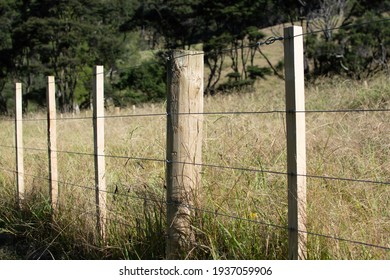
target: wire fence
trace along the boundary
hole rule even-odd
[[[116,192],[108,191],[103,191],[108,194],[122,196],[151,202],[156,203],[156,202],[165,204],[166,205],[174,205],[179,206],[213,215],[232,219],[247,222],[261,225],[284,230],[289,230],[289,228],[285,226],[270,223],[254,219],[245,218],[238,216],[217,212],[217,211],[204,208],[198,208],[192,205],[176,204],[173,202],[166,202],[165,199],[157,200],[149,197],[125,194],[121,194]],[[300,231],[310,235],[351,243],[370,247],[380,249],[386,250],[390,250],[390,247],[382,246],[354,240],[337,236],[333,236],[314,232],[306,231]],[[89,190],[94,191],[95,187],[91,187],[73,183],[61,181],[56,181],[64,186],[71,186]],[[48,181],[50,178],[29,174],[25,173],[22,175]],[[17,170],[12,170],[6,169],[1,167],[1,170],[12,173],[17,173]],[[129,223],[119,221],[120,224],[128,226],[133,226]],[[114,219],[107,219],[113,221],[118,222],[118,220]],[[321,176],[315,176],[315,178],[324,178]],[[91,212],[90,215],[96,215],[96,213]],[[245,168],[244,171],[248,171]],[[76,211],[77,209],[76,205],[75,207]]]
[[[206,209],[196,208],[190,205],[180,205],[190,209],[203,212],[217,216],[234,219],[247,222],[285,230],[289,230],[286,226],[273,224],[258,220],[248,219],[233,215],[225,214]],[[259,173],[264,173],[280,175],[288,175],[288,172],[258,169],[238,167],[218,165],[214,164],[195,164],[203,167],[221,169]],[[334,177],[315,175],[302,175],[296,174],[299,176],[303,176],[311,178],[333,180],[339,180],[360,183],[365,183],[386,185],[390,185],[390,182],[350,178]],[[387,247],[363,242],[340,237],[323,234],[307,231],[306,233],[310,235],[327,238],[380,249],[390,250],[390,247]],[[151,161],[161,163],[167,163],[166,159],[160,159],[141,157],[133,157],[121,155],[104,155],[104,157],[131,160]],[[110,191],[106,191],[108,194],[121,196],[154,202],[162,203],[161,199],[157,201],[149,197],[132,195],[120,193],[120,194]],[[64,186],[71,186],[94,191],[96,187],[82,185],[69,182],[59,181],[57,182]],[[57,150],[56,152],[66,154],[86,156],[95,156],[95,154],[82,152]],[[47,152],[47,148],[40,148],[25,147],[22,149],[42,152]],[[22,175],[27,176],[42,180],[49,180],[49,178],[30,174],[24,174]],[[1,148],[16,149],[16,146],[0,145]],[[1,169],[7,172],[15,173],[18,171],[2,168]],[[181,162],[176,163],[189,164],[193,164],[195,163]],[[125,225],[129,225],[122,221],[121,224]],[[235,114],[238,112],[230,112]],[[168,204],[164,200],[163,203]],[[132,115],[126,117],[133,117]]]
[[[207,116],[218,115],[255,115],[278,114],[283,114],[292,113],[291,111],[281,110],[266,110],[262,111],[229,111],[223,112],[223,111],[195,113],[196,112],[183,112],[175,113],[175,115],[203,115]],[[338,109],[333,109],[309,110],[302,110],[294,111],[294,113],[302,113],[306,114],[317,113],[363,113],[386,112],[390,112],[390,109],[386,108],[361,109],[359,108],[355,109],[345,108]],[[100,119],[111,119],[126,118],[149,117],[159,117],[169,116],[169,113],[164,113],[140,114],[135,113],[131,114],[107,115],[94,118]],[[60,117],[49,119],[52,120],[61,121],[84,120],[93,120],[94,117],[90,116],[84,117]],[[20,121],[24,122],[40,122],[47,121],[47,118],[26,118]],[[4,118],[0,121],[11,122],[15,122],[15,120],[8,118]]]
[[[278,175],[290,175],[287,172],[259,169],[241,167],[229,166],[214,164],[197,163],[176,161],[169,161],[165,159],[161,159],[141,157],[134,157],[122,155],[117,155],[107,154],[105,155],[97,155],[98,157],[102,157],[120,159],[132,160],[145,161],[149,161],[161,163],[177,163],[187,165],[194,165],[204,167],[222,169],[241,171],[259,173],[264,173]],[[321,179],[333,180],[346,181],[358,183],[376,184],[383,185],[390,185],[390,181],[381,181],[365,179],[348,178],[342,177],[326,176],[306,174],[294,174],[294,175],[306,177],[310,178]],[[96,154],[91,153],[72,151],[57,150],[53,150],[53,152],[64,154],[74,155],[89,156],[93,157]],[[42,152],[46,152],[49,150],[46,148],[41,148],[23,147],[24,150],[38,151]],[[0,147],[12,149],[16,149],[16,146],[0,145]]]
[[[97,157],[102,156],[106,158],[140,161],[147,161],[164,164],[168,164],[177,163],[185,165],[193,165],[208,168],[257,173],[287,176],[292,174],[285,171],[261,169],[248,167],[223,165],[220,164],[173,161],[156,158],[109,154],[103,155],[99,155],[92,153],[62,150],[53,151],[62,154]],[[235,220],[269,227],[288,231],[292,229],[286,226],[255,219],[244,218],[233,214],[219,212],[212,209],[204,208],[200,208],[193,205],[182,204],[178,204],[178,206],[208,214]],[[293,112],[285,110],[266,110],[262,111],[247,111],[207,112],[198,113],[184,112],[175,113],[178,115],[203,115],[207,116],[220,115],[261,115],[288,114]],[[350,178],[309,174],[293,174],[293,175],[316,179],[320,179],[351,182],[365,184],[371,184],[389,186],[390,181],[386,181],[356,178]],[[308,231],[303,231],[297,230],[312,236],[320,237],[383,250],[390,250],[389,246],[374,244],[342,237]],[[311,114],[318,113],[375,113],[373,112],[388,113],[390,109],[384,108],[362,109],[355,109],[343,108],[341,109],[317,110],[307,110],[295,111],[292,113],[307,113]],[[161,203],[166,206],[176,204],[170,200],[170,202],[163,199],[157,199],[146,196],[134,195],[127,193],[120,193],[116,191],[104,190],[107,194],[146,201],[153,203]],[[156,117],[169,117],[170,113],[134,114],[114,115],[110,115],[96,118],[111,119],[123,118]],[[88,190],[95,191],[97,187],[57,180],[57,182],[63,186],[70,186]],[[256,46],[270,45],[276,42],[288,39],[281,37],[271,37],[262,42],[258,42]],[[93,120],[94,117],[66,117],[54,118],[58,121],[81,120]],[[21,175],[45,181],[51,180],[47,177],[25,173]],[[48,148],[28,147],[23,147],[24,150],[30,151],[47,152]],[[23,119],[22,122],[48,121],[47,118]],[[114,217],[105,219],[128,226],[132,226],[124,221],[119,221]],[[19,171],[2,167],[1,165],[0,169],[6,172],[15,174]],[[0,147],[8,149],[17,149],[17,146],[0,144]],[[322,31],[304,33],[299,36],[305,36],[311,34],[315,34]],[[1,121],[11,122],[16,121],[9,119],[2,119]],[[333,30],[354,26],[356,25],[347,25],[349,26],[332,29]],[[383,21],[389,21],[390,19],[382,20]],[[252,45],[244,47],[254,47]],[[92,215],[91,211],[88,215]]]

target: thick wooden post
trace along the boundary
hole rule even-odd
[[[103,241],[106,237],[105,223],[106,225],[106,185],[105,168],[104,135],[104,71],[103,66],[96,66],[94,69],[93,98],[93,116],[94,138],[94,149],[95,171],[96,206],[97,216],[97,229]]]
[[[287,144],[287,162],[288,184],[288,217],[289,239],[289,259],[307,259],[306,208],[306,141],[305,118],[304,79],[304,67],[303,46],[302,27],[292,26],[284,29],[284,34],[285,40],[284,45],[285,67],[286,108]]]
[[[57,157],[57,141],[56,118],[56,111],[55,88],[55,79],[52,75],[47,78],[47,125],[48,145],[48,149],[49,177],[50,199],[51,204],[52,212],[54,215],[57,209],[58,199],[58,180]]]
[[[195,238],[191,226],[198,204],[198,197],[201,180],[200,176],[201,170],[202,139],[203,105],[203,53],[191,51],[172,51],[168,74],[167,124],[167,167],[166,171],[167,191],[167,240],[166,255],[167,259],[184,259],[194,246]]]
[[[22,114],[23,116],[22,103],[22,83],[16,83],[15,86],[15,137],[16,159],[16,165],[17,187],[17,203],[19,207],[21,207],[24,199],[25,194],[24,177],[24,156],[23,133],[23,119]]]

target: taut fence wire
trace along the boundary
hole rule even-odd
[[[101,157],[111,158],[131,160],[142,161],[149,161],[163,163],[177,163],[185,165],[192,165],[211,168],[232,170],[239,171],[251,172],[256,173],[262,173],[278,175],[289,175],[289,173],[281,171],[277,171],[260,169],[245,167],[239,167],[213,164],[197,163],[177,161],[171,162],[164,159],[151,158],[143,157],[136,157],[121,155],[105,154],[107,155],[96,155]],[[390,181],[380,181],[365,179],[361,179],[340,177],[330,176],[326,176],[307,174],[296,174],[294,175],[310,178],[330,180],[348,181],[351,182],[372,184],[383,185],[390,185]],[[65,154],[87,156],[95,156],[95,154],[91,153],[73,151],[55,150],[55,152]],[[43,152],[47,152],[47,148],[39,148],[23,147],[24,150],[38,151]],[[0,145],[0,147],[12,149],[16,149],[16,146]]]
[[[217,216],[233,219],[246,222],[252,223],[284,230],[289,230],[289,228],[285,226],[248,218],[244,218],[242,217],[229,214],[225,214],[218,211],[203,208],[199,208],[192,205],[179,204],[172,202],[168,202],[161,200],[154,199],[146,196],[132,195],[110,191],[104,191],[105,193],[113,195],[121,196],[152,202],[164,203],[166,205],[174,205],[184,207],[193,210],[199,211]],[[354,240],[337,236],[333,236],[314,232],[307,231],[303,231],[303,233],[319,237],[345,242],[386,250],[390,250],[390,247],[382,246]],[[60,181],[56,181],[64,186],[72,186],[83,189],[91,190],[91,191],[96,189],[90,186],[86,186],[78,184],[68,182]],[[47,177],[43,177],[31,174],[25,174],[22,175],[48,181],[49,180]],[[131,224],[119,221],[113,218],[107,218],[107,220],[111,220],[127,226],[132,226]],[[4,171],[16,174],[17,172],[16,170],[12,170],[0,167]],[[91,215],[97,215],[94,213],[88,213]],[[77,210],[76,205],[73,209]]]

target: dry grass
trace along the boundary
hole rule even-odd
[[[109,193],[109,242],[103,245],[96,240],[94,228],[94,183],[93,155],[59,153],[60,212],[54,224],[49,223],[47,155],[46,151],[26,150],[25,163],[26,181],[29,196],[27,210],[20,214],[13,210],[15,181],[14,174],[0,169],[1,198],[0,228],[6,229],[18,237],[26,238],[35,245],[24,249],[24,258],[130,258],[153,259],[164,258],[165,204],[164,163],[147,159],[165,159],[165,116],[136,117],[131,109],[120,112],[127,117],[108,118],[106,122],[106,154],[129,157],[133,159],[106,157]],[[194,225],[197,231],[198,245],[188,258],[203,259],[285,259],[287,250],[287,231],[261,223],[286,226],[287,208],[286,176],[240,170],[203,167],[202,214]],[[307,113],[308,174],[390,182],[390,148],[388,112],[360,112],[356,113]],[[308,178],[308,231],[382,246],[390,247],[390,191],[388,185],[374,184],[324,179]],[[286,168],[285,121],[283,113],[263,114],[205,115],[203,162],[207,164],[284,172]],[[368,87],[353,81],[323,80],[307,89],[307,109],[313,110],[351,108],[389,108],[389,87],[387,78],[379,78],[368,82]],[[284,85],[279,79],[271,78],[266,82],[262,82],[254,92],[208,97],[205,101],[205,112],[226,112],[284,110]],[[309,235],[309,259],[388,259],[390,251]],[[92,119],[58,120],[58,150],[92,154]],[[29,121],[24,123],[25,147],[45,149],[46,144],[46,121]],[[1,168],[15,170],[14,150],[0,146]],[[2,120],[1,144],[13,146],[13,122]],[[137,107],[135,114],[165,113],[164,103]],[[34,118],[43,118],[42,114]]]

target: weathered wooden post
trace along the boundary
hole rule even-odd
[[[97,220],[97,228],[101,238],[104,241],[106,237],[106,231],[105,227],[106,221],[106,188],[105,165],[104,129],[104,71],[103,66],[95,66],[94,71],[93,96],[93,116],[94,138],[94,151],[95,173],[96,206]]]
[[[56,118],[56,111],[55,88],[55,78],[52,76],[48,76],[47,79],[47,124],[48,146],[49,182],[50,194],[50,200],[52,211],[53,217],[55,214],[57,209],[58,199],[58,180],[57,157],[57,141]]]
[[[285,82],[286,102],[287,149],[288,196],[288,217],[289,239],[289,259],[307,259],[307,254],[306,212],[306,142],[305,117],[304,80],[304,67],[303,46],[302,27],[292,26],[284,29]]]
[[[23,133],[23,121],[22,98],[22,83],[16,83],[15,86],[15,138],[16,160],[17,194],[17,205],[21,208],[24,198],[25,194],[24,177],[24,156]]]
[[[195,242],[195,236],[191,226],[198,204],[198,197],[201,180],[200,176],[201,168],[203,112],[203,52],[181,51],[172,51],[168,69],[167,125],[167,166],[166,170],[167,192],[167,236],[166,255],[167,259],[185,259]]]

